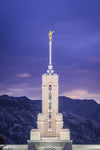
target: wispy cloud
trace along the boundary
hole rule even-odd
[[[16,97],[21,96],[27,96],[28,98],[35,99],[41,99],[40,93],[41,89],[41,87],[37,87],[33,86],[33,87],[30,85],[26,83],[27,84],[23,83],[25,84],[16,84],[12,85],[14,84],[10,85],[10,87],[5,84],[6,85],[1,85],[0,90],[0,95],[5,95],[6,94],[10,96],[18,96]]]
[[[75,99],[93,99],[97,101],[99,104],[100,102],[100,94],[94,94],[96,93],[92,94],[94,93],[90,93],[86,90],[78,89],[76,90],[72,90],[68,92],[65,92],[60,95],[68,97]]]
[[[31,74],[27,73],[23,73],[21,74],[17,74],[18,77],[26,78],[31,76]]]

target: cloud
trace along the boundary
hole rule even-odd
[[[17,74],[17,76],[22,78],[26,78],[31,76],[31,74],[27,73],[23,73],[21,74]]]
[[[13,94],[13,92],[1,91],[0,90],[0,95],[7,95],[12,96]]]
[[[78,98],[82,98],[88,94],[89,93],[85,90],[71,90],[71,91],[63,93],[63,95],[69,97],[77,99]]]
[[[26,83],[27,84],[23,83],[25,84],[13,84],[15,85],[11,84],[10,87],[6,84],[2,86],[1,84],[0,91],[0,95],[5,95],[6,94],[10,96],[17,96],[18,97],[23,96],[27,96],[29,98],[37,100],[35,99],[41,99],[40,93],[41,89],[41,87],[36,86],[32,86]]]
[[[86,90],[78,89],[76,90],[72,90],[68,92],[65,92],[60,95],[68,97],[75,99],[93,99],[97,101],[99,104],[100,102],[100,94],[96,94],[90,93]]]
[[[91,57],[90,59],[91,63],[96,63],[96,64],[100,63],[100,57]]]

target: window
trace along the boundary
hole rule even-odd
[[[49,112],[49,119],[51,119],[51,112]]]
[[[49,122],[49,128],[51,128],[51,122]]]
[[[52,97],[50,93],[49,95],[49,100],[51,100],[51,96]]]
[[[49,103],[49,109],[51,109],[51,103]]]
[[[52,86],[50,84],[49,86],[49,91],[53,90],[52,89]]]

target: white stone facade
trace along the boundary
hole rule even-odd
[[[59,88],[58,81],[58,76],[57,74],[53,74],[49,73],[50,74],[43,74],[42,77],[42,113],[40,113],[38,114],[37,125],[38,129],[32,129],[31,132],[31,140],[42,140],[50,138],[54,139],[63,140],[70,140],[70,133],[69,129],[63,129],[63,117],[61,113],[58,113],[58,92]]]

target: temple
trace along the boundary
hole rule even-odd
[[[61,113],[58,113],[58,90],[59,92],[58,75],[55,73],[54,72],[52,62],[52,35],[54,31],[50,31],[49,34],[49,63],[47,72],[42,75],[42,113],[40,113],[38,114],[37,125],[37,129],[32,129],[30,135],[30,141],[28,141],[29,145],[29,150],[33,150],[32,148],[32,144],[34,141],[35,145],[33,146],[35,146],[37,150],[42,150],[50,148],[58,150],[58,149],[60,150],[64,149],[67,141],[67,150],[71,150],[71,142],[73,142],[70,139],[70,133],[69,129],[63,129],[63,117]],[[42,142],[42,146],[40,146],[41,144]],[[70,148],[70,149],[68,149],[69,146]]]

